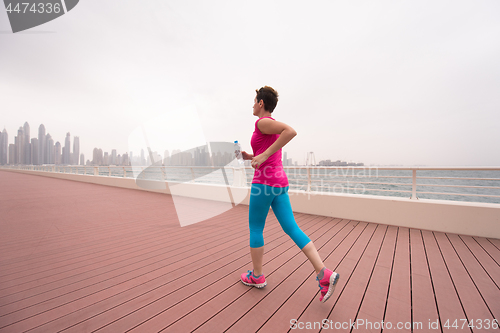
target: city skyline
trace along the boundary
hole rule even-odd
[[[63,145],[58,141],[54,141],[51,135],[45,128],[44,124],[39,125],[36,136],[32,137],[30,124],[26,121],[23,126],[20,126],[13,141],[9,140],[9,134],[5,127],[0,133],[0,164],[40,165],[47,164],[54,164],[77,165],[81,163],[80,158],[85,157],[80,152],[79,136],[73,136],[73,148],[71,151],[71,136],[70,132],[66,132],[65,140]]]
[[[131,150],[119,155],[116,149],[111,149],[110,153],[94,146],[93,150],[92,159],[85,159],[85,153],[80,154],[80,136],[73,136],[73,145],[71,145],[71,134],[67,131],[63,147],[59,141],[55,141],[46,129],[44,124],[40,124],[38,128],[38,137],[31,137],[30,124],[26,121],[23,126],[19,127],[17,134],[14,138],[14,143],[9,142],[8,132],[5,127],[0,133],[0,165],[18,164],[25,165],[130,165],[152,165],[151,156],[154,162],[161,160],[163,165],[212,165],[227,165],[234,159],[232,153],[226,152],[222,155],[213,152],[212,162],[208,163],[209,153],[204,149],[194,148],[189,151],[181,151],[180,149],[164,150],[163,156],[157,151],[146,152],[142,148],[140,154],[135,155]],[[351,163],[338,160],[333,163],[329,158],[310,165],[331,166],[363,165],[363,163]],[[307,159],[304,163],[288,158],[288,152],[282,149],[282,161],[284,166],[303,165],[308,164]],[[250,166],[249,161],[245,161],[245,165]]]
[[[112,149],[110,154],[98,147],[93,148],[92,159],[84,159],[85,154],[80,154],[80,143],[79,136],[73,136],[73,148],[71,151],[71,134],[67,131],[63,147],[58,140],[55,143],[50,134],[46,129],[44,124],[40,124],[38,128],[38,138],[31,138],[30,124],[26,121],[18,130],[17,134],[14,138],[14,143],[9,142],[8,132],[5,127],[0,133],[0,165],[18,164],[25,165],[99,165],[130,165],[134,162],[138,165],[151,165],[150,155],[141,150],[140,156],[133,156],[133,151],[118,154],[116,149]],[[192,156],[188,152],[189,158],[181,150],[175,149],[170,154],[168,150],[163,151],[163,157],[156,151],[150,153],[155,161],[161,160],[168,165],[208,165],[206,161],[200,162],[196,152]],[[235,158],[230,154],[226,153],[224,157],[220,157],[214,156],[217,165],[221,163],[227,164]],[[284,156],[285,161],[291,163],[291,159],[287,160],[285,151]]]

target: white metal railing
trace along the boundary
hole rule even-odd
[[[406,196],[413,200],[425,195],[487,198],[488,202],[500,203],[500,178],[500,167],[367,167],[329,167],[307,166],[285,166],[291,189],[308,192],[326,192],[355,194],[378,193],[396,193],[400,196]],[[224,174],[224,179],[213,177],[211,182],[223,184],[232,181],[236,168],[231,166],[218,167],[202,166],[84,166],[59,165],[7,165],[0,168],[87,175],[111,177],[134,178],[140,174],[144,179],[207,183],[206,176],[221,168],[224,172],[228,169],[232,169],[232,173]],[[473,172],[473,175],[458,176],[442,175],[425,175],[425,173],[442,173]],[[252,167],[243,167],[245,171],[250,170],[246,180],[247,187],[253,171]],[[442,181],[469,182],[468,184],[443,184]],[[486,177],[477,177],[481,173],[487,173]],[[461,189],[453,192],[445,192],[451,189]],[[438,191],[432,191],[428,189],[442,189]],[[385,175],[384,170],[392,174]],[[442,183],[434,183],[437,179]],[[416,176],[418,172],[424,175]],[[485,181],[489,184],[482,185]]]

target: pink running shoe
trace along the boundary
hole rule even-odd
[[[317,276],[316,280],[319,281],[320,295],[320,299],[319,297],[320,302],[326,302],[330,297],[333,293],[340,275],[337,273],[325,268],[323,278],[320,280]]]
[[[254,277],[253,271],[248,270],[248,272],[241,275],[241,282],[246,285],[248,286],[252,286],[257,288],[261,288],[266,287],[267,283],[263,274],[258,277]]]

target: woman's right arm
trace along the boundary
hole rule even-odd
[[[244,151],[242,151],[242,156],[244,160],[253,160],[251,159],[255,156],[253,154],[249,154]]]

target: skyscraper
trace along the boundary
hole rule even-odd
[[[31,157],[31,152],[30,133],[30,127],[28,123],[29,122],[25,122],[24,126],[23,126],[25,138],[24,136],[24,148],[23,146],[24,152],[24,156],[23,161],[24,159],[24,164],[32,164]]]
[[[117,158],[117,153],[116,149],[112,149],[111,156],[109,163],[110,164],[114,165],[118,165]]]
[[[16,164],[15,153],[16,153],[16,149],[15,144],[9,144],[9,164],[14,165],[12,164]]]
[[[46,164],[55,164],[54,157],[55,157],[54,150],[54,142],[50,134],[48,133],[47,132],[46,139],[46,159],[45,157]]]
[[[129,157],[127,153],[124,153],[122,157],[122,161],[121,165],[127,166],[130,165]]]
[[[45,140],[45,128],[43,124],[42,123],[39,127],[38,140],[38,165],[45,164],[45,162],[44,158],[45,156],[45,145],[46,147]]]
[[[103,165],[103,154],[102,149],[94,148],[93,153],[93,159],[92,164],[95,165]]]
[[[80,156],[80,148],[79,137],[77,136],[74,137],[73,150],[73,155],[74,157],[72,163],[74,165],[78,165],[79,160]]]
[[[83,152],[81,155],[80,153],[80,162],[79,164],[83,166],[84,164],[85,166],[85,160]]]
[[[24,142],[25,140],[24,131],[23,127],[19,127],[18,134],[16,142],[15,141],[16,147],[16,163],[19,164],[24,164],[25,152],[25,146]]]
[[[5,128],[4,128],[2,132],[0,134],[0,164],[4,165],[8,164],[8,134]]]
[[[70,157],[71,159],[70,143],[71,139],[70,138],[70,133],[68,132],[65,139],[65,143],[63,157],[63,164],[70,164],[71,162]]]
[[[169,151],[167,150],[165,150],[164,153],[163,165],[168,165],[170,157]]]
[[[54,163],[58,165],[61,164],[62,164],[62,149],[61,145],[59,141],[57,141],[55,145],[55,154]]]
[[[36,165],[38,165],[39,164],[38,159],[38,139],[36,138],[32,138],[31,141],[31,164]]]

